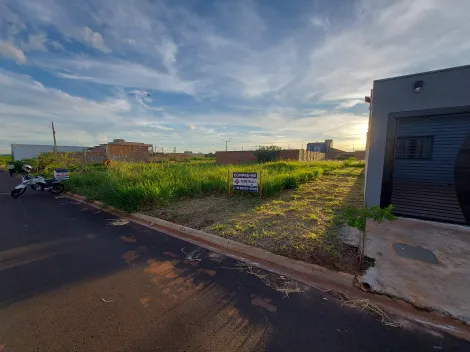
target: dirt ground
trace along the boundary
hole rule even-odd
[[[344,220],[341,212],[345,207],[362,206],[363,196],[364,170],[360,168],[347,168],[334,171],[294,190],[286,190],[277,196],[262,200],[250,194],[236,194],[230,198],[225,195],[214,195],[202,198],[184,199],[160,209],[148,209],[144,213],[193,228],[202,230],[250,245],[262,248],[271,252],[295,259],[321,265],[333,269],[353,273],[358,273],[356,249],[343,244],[339,237],[344,228]]]

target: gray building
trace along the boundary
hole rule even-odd
[[[324,153],[328,153],[333,146],[333,140],[329,139],[327,140],[324,141],[326,142],[318,142],[308,143],[307,146],[307,151]]]
[[[20,160],[37,157],[41,153],[53,152],[54,150],[53,145],[39,145],[17,144],[11,144],[11,154],[13,160]],[[80,146],[57,146],[57,152],[83,152],[86,147]]]
[[[397,215],[470,225],[470,65],[448,69],[374,81],[371,102],[366,160],[366,176],[365,199],[367,205],[379,205],[383,207],[392,204]]]

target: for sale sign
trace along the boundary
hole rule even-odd
[[[233,184],[233,191],[237,191],[258,192],[258,174],[256,173],[247,173],[233,172],[233,176],[232,180]]]

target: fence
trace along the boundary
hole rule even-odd
[[[252,151],[221,151],[216,153],[216,164],[240,164],[245,163],[256,162],[257,160],[255,153]],[[298,149],[294,149],[292,150],[281,150],[279,153],[279,160],[290,161],[304,161],[325,160],[325,153],[314,152]]]
[[[152,157],[151,155],[149,161],[152,162],[175,161],[180,162],[189,160],[191,156],[190,154],[182,153],[153,153]]]
[[[220,152],[216,152],[216,164],[239,164],[252,162],[256,162],[256,157],[253,151],[222,151]]]
[[[13,160],[20,160],[34,158],[38,156],[42,153],[54,152],[54,145],[39,145],[17,144],[11,144],[11,152]],[[78,153],[82,152],[87,147],[79,146],[57,146],[55,151],[63,153],[68,152],[73,153],[78,152]]]
[[[329,160],[341,159],[344,158],[353,157],[358,160],[365,160],[365,151],[361,151],[347,152],[339,150],[332,150],[326,153],[326,159]]]
[[[308,151],[304,150],[300,150],[299,157],[299,161],[310,161],[325,160],[325,153]]]

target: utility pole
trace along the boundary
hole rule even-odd
[[[174,147],[174,151],[172,152],[176,153],[176,147]]]
[[[232,140],[231,139],[230,137],[227,141],[226,139],[226,151],[228,151],[228,142]]]
[[[56,138],[56,133],[55,131],[54,124],[52,121],[52,127],[53,137],[54,145],[53,149],[54,153],[57,153]]]

